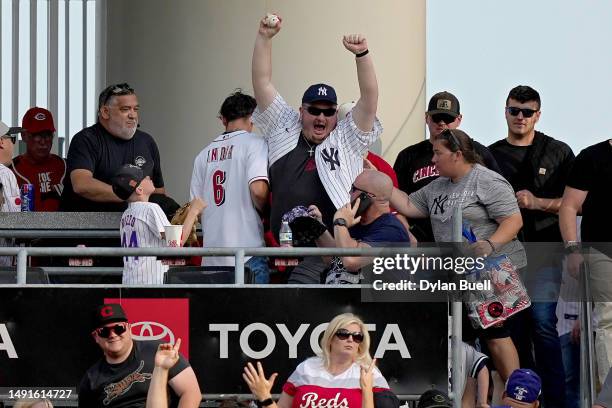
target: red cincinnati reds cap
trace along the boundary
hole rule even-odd
[[[94,314],[93,323],[93,329],[99,328],[109,323],[116,322],[127,322],[128,320],[123,309],[120,304],[106,304],[97,307]]]
[[[28,110],[25,114],[22,121],[22,127],[26,130],[31,134],[36,134],[45,131],[55,132],[55,128],[53,118],[51,112],[46,109],[38,107],[33,107]]]

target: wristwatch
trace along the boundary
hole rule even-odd
[[[567,254],[577,253],[581,251],[581,246],[580,242],[576,241],[568,241],[565,245],[564,251]]]
[[[257,400],[256,403],[257,407],[264,407],[272,405],[274,402],[272,398],[269,398],[262,401]]]
[[[343,218],[338,218],[334,220],[333,225],[336,226],[340,226],[347,227],[348,229],[347,221]]]

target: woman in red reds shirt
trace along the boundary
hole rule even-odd
[[[257,363],[256,367],[249,363],[244,369],[243,377],[256,399],[257,406],[263,407],[267,406],[285,408],[312,407],[320,408],[325,407],[349,408],[398,407],[400,402],[390,390],[387,382],[376,366],[369,353],[370,337],[363,321],[353,314],[347,313],[334,317],[326,329],[320,342],[321,352],[319,356],[309,358],[300,364],[285,383],[280,399],[275,403],[270,396],[277,372],[266,378],[261,363]]]

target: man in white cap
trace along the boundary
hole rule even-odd
[[[19,190],[15,176],[11,170],[7,167],[12,163],[13,151],[17,138],[17,134],[22,132],[22,128],[10,127],[0,120],[0,212],[19,212],[21,209],[21,200]],[[8,266],[12,265],[12,257],[0,256],[0,266]],[[12,246],[12,241],[0,237],[0,246]]]

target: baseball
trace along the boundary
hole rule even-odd
[[[277,15],[273,14],[267,14],[265,18],[264,19],[264,24],[269,27],[272,28],[276,27],[279,21],[279,17]]]

